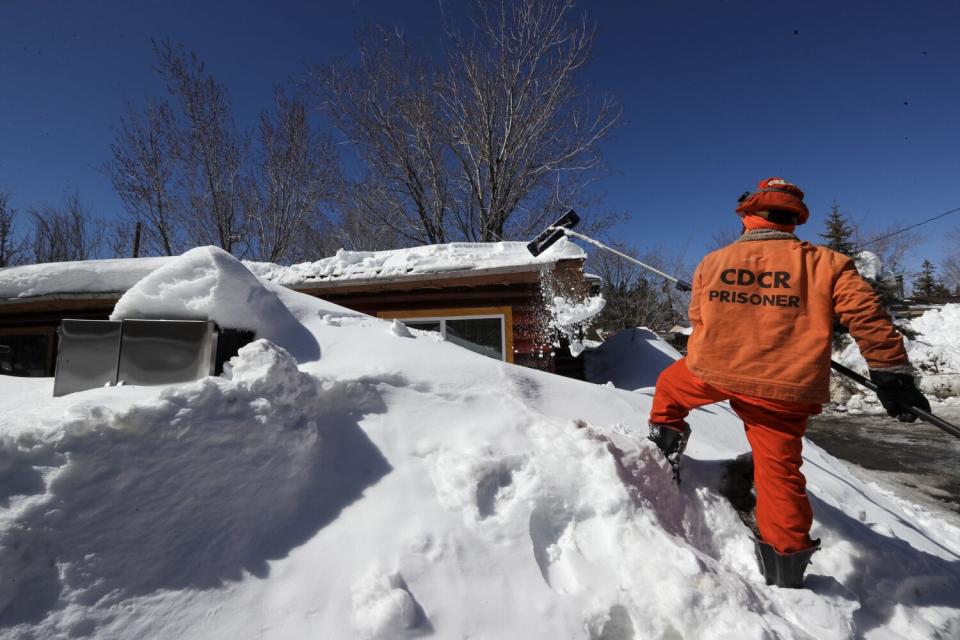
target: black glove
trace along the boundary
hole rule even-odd
[[[916,416],[907,409],[911,406],[930,412],[931,408],[929,402],[916,386],[912,375],[879,370],[870,370],[870,377],[872,382],[877,385],[877,397],[889,416],[896,417],[902,422],[915,422]]]

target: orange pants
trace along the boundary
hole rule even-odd
[[[684,358],[662,371],[658,379],[650,417],[650,423],[681,428],[687,425],[684,419],[693,408],[729,399],[732,408],[743,421],[747,438],[752,448],[755,468],[754,483],[757,496],[756,519],[761,538],[781,553],[790,553],[811,547],[809,532],[812,521],[812,512],[805,488],[805,477],[800,473],[802,440],[809,416],[820,413],[821,405],[766,399],[727,391],[708,384],[689,371]]]

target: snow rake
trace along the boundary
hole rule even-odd
[[[581,220],[574,210],[570,210],[549,226],[526,246],[533,256],[538,256],[564,236],[574,237],[629,261],[674,283],[679,291],[692,291],[692,286],[689,282],[676,278],[583,234],[573,231],[572,228]],[[907,407],[911,414],[924,421],[937,427],[955,437],[960,438],[960,428],[922,409],[912,406]],[[863,376],[835,361],[831,360],[831,368],[839,374],[863,386],[876,393],[878,387]]]
[[[562,237],[568,236],[577,238],[629,261],[674,283],[677,289],[681,291],[692,291],[692,285],[686,281],[676,278],[587,236],[571,230],[581,220],[574,210],[570,210],[555,222],[549,226],[526,246],[533,256],[538,256]]]

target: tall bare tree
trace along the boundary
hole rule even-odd
[[[947,246],[951,248],[944,261],[942,267],[942,277],[944,282],[951,290],[952,294],[960,296],[960,255],[957,251],[957,247],[960,246],[960,227],[957,227],[947,234],[948,241]]]
[[[436,89],[437,72],[432,65],[415,55],[400,34],[383,29],[372,29],[365,32],[360,43],[360,62],[356,67],[334,64],[314,67],[312,75],[321,108],[356,150],[366,169],[366,174],[352,191],[352,209],[374,226],[388,229],[408,242],[420,244],[441,243],[447,241],[449,213],[453,205],[447,152],[450,147],[449,132],[440,115]]]
[[[30,211],[34,224],[31,240],[33,260],[37,263],[69,261],[93,259],[100,256],[102,222],[94,218],[81,201],[76,192],[67,194],[61,207],[47,206]]]
[[[143,115],[138,114],[132,107],[128,107],[126,115],[122,117],[111,146],[112,158],[104,167],[131,220],[143,223],[144,235],[141,243],[145,254],[158,253],[171,256],[183,249],[185,240],[183,230],[185,214],[177,189],[177,165],[174,116],[169,105],[161,102],[148,104]]]
[[[205,65],[195,54],[165,40],[154,43],[158,71],[166,82],[169,93],[180,108],[171,144],[182,167],[180,178],[188,219],[184,226],[189,239],[196,244],[214,244],[232,253],[243,255],[249,246],[243,202],[243,168],[248,145],[246,137],[238,132],[233,119],[231,102],[224,86],[207,71]]]
[[[573,0],[507,0],[500,2],[478,2],[474,30],[466,35],[449,29],[455,48],[441,81],[440,99],[451,130],[453,150],[461,169],[458,179],[461,190],[460,230],[467,238],[485,241],[501,240],[508,235],[524,235],[571,204],[571,200],[602,166],[598,144],[617,123],[622,109],[612,97],[604,95],[595,101],[582,83],[582,73],[591,55],[596,30],[585,19],[572,17]],[[535,213],[518,229],[518,209]]]
[[[601,289],[606,303],[595,326],[606,331],[615,331],[625,328],[645,326],[655,331],[665,331],[684,318],[689,298],[671,290],[672,285],[663,279],[620,257],[605,251],[598,251],[589,256],[588,269],[599,276],[602,282]],[[640,258],[645,264],[662,265],[667,271],[679,273],[678,269],[667,267],[668,263],[676,267],[682,262],[678,259],[669,260],[663,251],[649,251]],[[628,255],[637,255],[635,248],[612,243],[614,247]]]
[[[417,57],[399,33],[377,28],[361,34],[359,63],[353,67],[342,63],[315,67],[312,79],[322,110],[358,153],[364,174],[351,190],[346,208],[370,227],[386,230],[406,243],[435,243],[453,240],[490,241],[527,236],[567,208],[584,203],[585,187],[602,172],[599,143],[619,121],[620,107],[609,95],[596,98],[583,82],[583,69],[589,59],[595,31],[582,19],[572,17],[572,0],[505,0],[496,3],[476,2],[477,16],[466,33],[447,26],[448,49],[434,61]]]
[[[709,244],[707,250],[712,251],[727,246],[737,240],[743,233],[744,227],[735,220],[726,221],[728,226],[722,226],[717,228],[713,233]]]
[[[248,216],[256,242],[251,255],[258,259],[276,262],[307,257],[303,239],[306,234],[319,232],[326,224],[322,204],[333,200],[340,180],[336,156],[330,136],[321,136],[311,130],[306,107],[300,99],[288,97],[278,88],[275,95],[275,113],[261,112],[258,136],[257,166],[248,191]]]
[[[14,224],[17,213],[9,204],[9,193],[0,192],[0,267],[13,266],[21,263],[26,253],[26,243],[22,238],[18,238]]]
[[[885,269],[894,273],[903,273],[905,260],[917,245],[920,239],[917,233],[910,231],[899,231],[908,225],[904,223],[893,223],[865,233],[857,224],[853,223],[854,230],[858,248],[875,253],[881,260]]]
[[[316,256],[315,249],[330,232],[321,204],[333,201],[340,180],[339,161],[330,137],[318,134],[309,121],[307,109],[299,98],[289,98],[278,88],[273,109],[262,111],[255,135],[235,126],[228,90],[206,68],[197,55],[167,41],[154,41],[155,68],[168,88],[169,100],[151,100],[142,111],[130,106],[114,134],[112,159],[104,166],[132,221],[143,223],[142,253],[176,254],[191,246],[211,243],[242,257],[279,261]],[[131,225],[114,228],[114,245],[129,246]]]

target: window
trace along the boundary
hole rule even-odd
[[[51,330],[41,335],[17,331],[16,333],[8,332],[4,335],[0,335],[0,375],[7,375],[23,377],[40,377],[52,375],[51,364],[53,349],[53,335]]]
[[[480,354],[500,360],[512,362],[512,313],[509,307],[461,309],[444,309],[386,312],[380,313],[379,317],[398,319],[410,328],[421,330],[438,332],[448,341]]]

